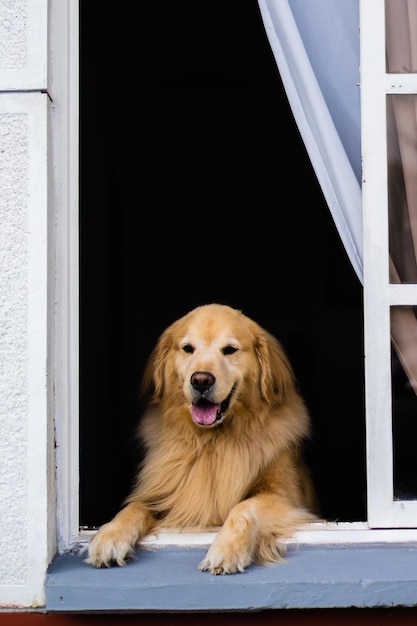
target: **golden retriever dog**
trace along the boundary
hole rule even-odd
[[[193,528],[221,527],[198,568],[216,575],[243,572],[251,563],[266,564],[282,560],[286,541],[304,525],[316,519],[316,501],[313,485],[302,457],[303,443],[310,433],[310,418],[304,402],[297,389],[292,368],[279,341],[240,311],[221,304],[208,304],[196,308],[175,322],[162,333],[146,365],[141,390],[148,401],[148,407],[140,422],[139,431],[146,450],[135,485],[122,510],[108,523],[101,526],[89,545],[86,562],[96,567],[124,565],[144,536],[161,528]]]

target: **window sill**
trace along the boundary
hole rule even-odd
[[[50,612],[185,611],[236,611],[278,609],[372,607],[417,606],[417,542],[411,541],[400,543],[321,544],[317,545],[289,544],[287,562],[270,567],[252,566],[245,573],[225,576],[215,576],[198,571],[197,565],[205,554],[206,546],[181,547],[169,545],[156,548],[138,550],[136,559],[131,560],[124,568],[95,569],[83,562],[84,556],[74,552],[69,552],[56,556],[48,570],[46,585],[46,610]]]

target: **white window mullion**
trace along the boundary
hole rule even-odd
[[[361,1],[361,94],[363,231],[364,241],[364,328],[366,397],[367,455],[367,479],[368,521],[371,526],[377,526],[385,504],[393,499],[392,466],[391,397],[389,310],[385,307],[388,279],[388,237],[386,123],[385,94],[385,48],[384,3],[379,0]],[[385,459],[380,452],[385,450],[390,451]]]

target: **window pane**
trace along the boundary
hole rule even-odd
[[[417,499],[417,402],[415,373],[417,369],[417,307],[403,306],[393,306],[391,310],[391,332],[393,340],[393,346],[391,366],[392,384],[392,412],[393,434],[394,473],[394,499]]]
[[[416,260],[417,240],[417,96],[413,94],[387,95],[387,145],[388,167],[388,196],[390,268],[390,282],[395,283],[417,283],[417,264]]]
[[[389,73],[412,73],[417,72],[417,0],[385,0],[386,30],[386,46],[387,50],[386,61],[387,66],[385,70]]]

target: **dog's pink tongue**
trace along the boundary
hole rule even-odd
[[[192,417],[193,421],[199,424],[204,425],[210,425],[214,423],[216,419],[217,413],[220,408],[220,404],[211,404],[213,405],[201,406],[192,406]]]

